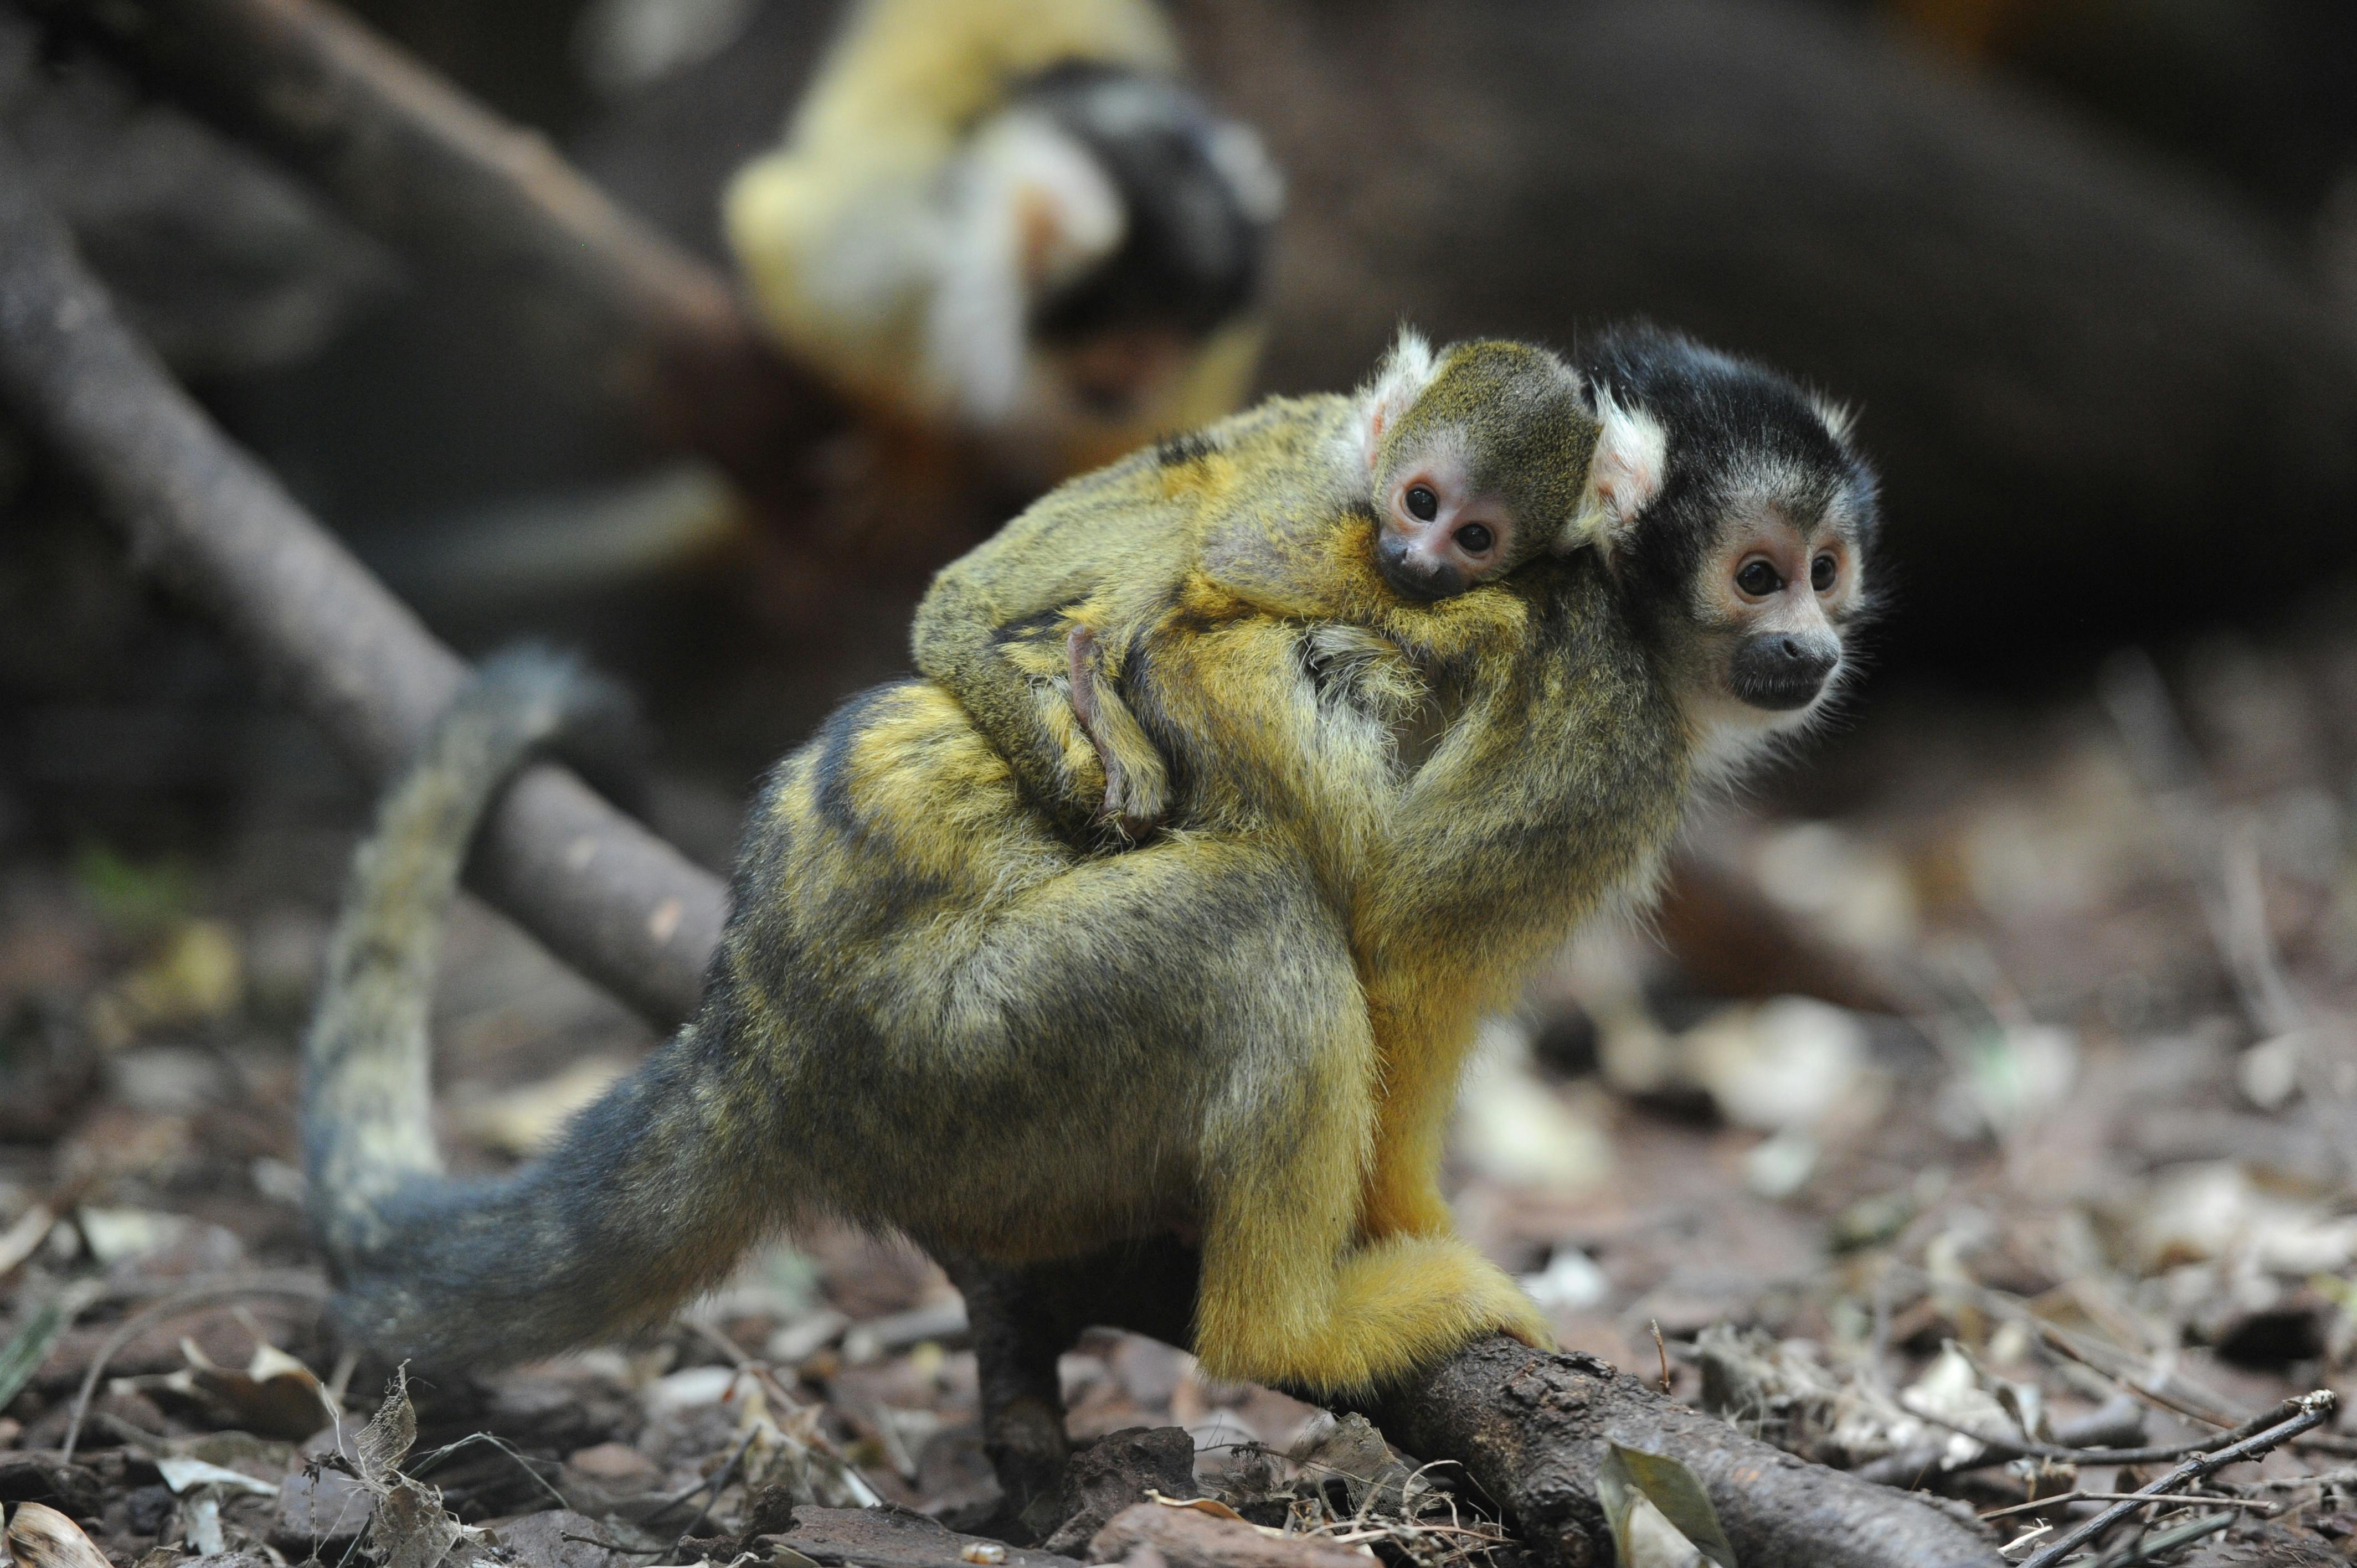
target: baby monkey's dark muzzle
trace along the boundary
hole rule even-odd
[[[1378,537],[1375,552],[1376,565],[1387,584],[1402,596],[1417,600],[1437,600],[1463,592],[1467,585],[1463,573],[1452,563],[1431,563],[1412,552],[1405,541],[1387,533]]]
[[[1840,642],[1830,636],[1770,631],[1752,635],[1738,647],[1730,661],[1729,686],[1744,703],[1761,709],[1786,711],[1801,708],[1814,701],[1840,659]]]

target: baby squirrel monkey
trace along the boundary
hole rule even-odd
[[[1193,435],[1162,443],[1050,496],[939,575],[917,614],[912,640],[917,668],[957,695],[1043,803],[1071,826],[1096,818],[1135,839],[1162,821],[1172,789],[1165,761],[1112,689],[1143,634],[1197,577],[1271,613],[1304,617],[1334,615],[1333,551],[1365,552],[1389,588],[1407,601],[1432,601],[1460,594],[1544,553],[1575,550],[1623,509],[1658,455],[1659,433],[1606,402],[1599,419],[1580,376],[1546,349],[1503,339],[1432,347],[1405,331],[1366,385],[1354,393],[1271,400]]]
[[[875,413],[920,428],[976,432],[1020,475],[1048,483],[1115,456],[1163,430],[1192,427],[1233,409],[1250,385],[1262,336],[1251,315],[1283,184],[1250,129],[1215,114],[1178,82],[1178,47],[1151,0],[860,0],[793,118],[784,145],[741,169],[724,196],[726,230],[757,305],[779,338]]]
[[[445,719],[361,854],[307,1052],[303,1128],[313,1208],[347,1332],[382,1349],[443,1364],[511,1361],[630,1331],[719,1279],[755,1240],[822,1211],[902,1234],[938,1254],[1019,1268],[1189,1228],[1202,1239],[1194,1347],[1208,1372],[1326,1395],[1368,1392],[1496,1329],[1544,1344],[1544,1317],[1507,1275],[1457,1237],[1437,1182],[1442,1128],[1477,1027],[1581,922],[1644,897],[1695,782],[1821,711],[1860,606],[1876,518],[1874,482],[1837,420],[1786,380],[1660,333],[1616,337],[1580,365],[1592,403],[1657,433],[1577,547],[1437,600],[1403,596],[1379,570],[1372,532],[1267,514],[1204,560],[1319,608],[1276,611],[1196,570],[1133,639],[1122,694],[1175,770],[1168,832],[1119,854],[1096,852],[1057,830],[970,714],[938,682],[911,679],[854,698],[771,773],[748,819],[729,921],[694,1020],[522,1169],[480,1182],[443,1176],[430,1130],[425,997],[466,842],[507,769],[578,711],[577,685],[530,662],[492,668]],[[1401,714],[1443,688],[1453,715],[1428,757],[1410,766],[1393,741]],[[1229,446],[1230,460],[1333,467],[1308,425],[1279,420],[1296,439]],[[1126,467],[1040,503],[1134,507],[1155,469]],[[1146,542],[1174,532],[1148,504],[1134,519]]]

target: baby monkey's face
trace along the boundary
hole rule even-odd
[[[1361,407],[1360,448],[1368,465],[1366,502],[1376,517],[1375,564],[1394,592],[1422,602],[1448,598],[1510,572],[1555,543],[1569,549],[1567,532],[1578,511],[1599,432],[1577,372],[1545,349],[1502,338],[1450,345],[1436,355],[1415,335],[1404,333]]]
[[[1435,601],[1459,594],[1508,570],[1523,557],[1519,523],[1501,496],[1478,486],[1462,452],[1445,445],[1393,466],[1388,483],[1380,487],[1377,499],[1381,528],[1375,549],[1377,569],[1394,590],[1409,598]]]

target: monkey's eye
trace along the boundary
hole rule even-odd
[[[1494,534],[1488,526],[1478,523],[1468,523],[1458,529],[1454,535],[1455,542],[1469,554],[1479,555],[1489,552],[1494,542]]]
[[[1742,592],[1755,597],[1768,597],[1783,587],[1783,581],[1771,564],[1765,560],[1754,559],[1744,565],[1736,575],[1736,584]]]
[[[1404,500],[1409,512],[1416,521],[1430,521],[1437,517],[1440,502],[1437,494],[1429,486],[1420,484],[1410,487]]]
[[[1834,586],[1837,573],[1837,567],[1834,557],[1829,554],[1820,554],[1812,562],[1811,581],[1813,588],[1819,592],[1828,591]]]

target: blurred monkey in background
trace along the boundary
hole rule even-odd
[[[1259,351],[1258,302],[1265,250],[1283,197],[1280,178],[1251,129],[1216,114],[1178,81],[1178,51],[1162,15],[1145,0],[863,0],[854,6],[780,146],[738,171],[724,196],[726,231],[760,314],[783,343],[885,422],[975,435],[1013,477],[1040,485],[1107,460],[1162,432],[1196,426],[1233,409],[1249,391]]]

